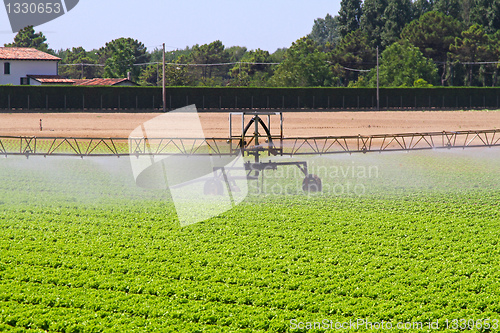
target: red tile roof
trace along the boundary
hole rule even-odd
[[[75,81],[75,85],[108,85],[110,86],[115,85],[128,80],[127,78],[96,78],[92,79],[78,79],[73,81]]]
[[[135,85],[135,83],[131,81],[130,81],[126,78],[95,78],[93,79],[75,79],[75,85],[84,85],[88,86],[99,85],[107,85],[109,86],[116,85],[123,82],[127,82],[127,81]]]
[[[60,58],[38,50],[33,48],[6,47],[0,47],[0,60],[40,60],[57,61],[61,60]]]
[[[43,83],[50,83],[54,84],[58,83],[65,84],[74,84],[75,80],[70,79],[57,75],[26,75],[29,77],[36,80],[37,81]]]
[[[74,85],[83,85],[83,83],[87,81],[91,80],[93,79],[71,79],[75,82]]]

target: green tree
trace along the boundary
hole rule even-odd
[[[485,28],[486,32],[489,34],[493,33],[500,29],[500,0],[476,0],[475,4],[471,11],[471,23],[481,25]]]
[[[327,56],[314,41],[306,37],[304,37],[291,44],[293,45],[286,52],[285,60],[281,64],[277,66],[276,70],[269,82],[271,86],[290,87],[298,87],[331,86],[333,82],[333,77],[329,67]]]
[[[339,23],[338,24],[339,16],[333,17],[328,13],[324,19],[320,18],[316,19],[313,26],[312,30],[308,37],[314,41],[319,45],[327,45],[325,44],[335,45],[339,42],[340,38]]]
[[[450,16],[456,19],[460,19],[461,21],[461,15],[462,11],[461,8],[461,0],[436,0],[433,5],[433,10],[436,11],[443,13],[445,15]]]
[[[393,44],[383,51],[380,57],[379,66],[379,85],[388,87],[413,86],[415,82],[422,79],[431,84],[437,81],[437,69],[432,60],[425,58],[418,48],[405,41],[401,41]],[[376,67],[369,73],[369,81],[371,86],[376,86],[377,81],[376,72]]]
[[[360,20],[362,12],[361,5],[361,0],[341,0],[339,13],[338,18],[338,25],[341,36],[344,37],[349,33],[357,30],[360,26]]]
[[[69,49],[64,52],[60,52],[60,57],[62,58],[62,62],[59,66],[59,74],[73,79],[92,78],[101,76],[102,73],[100,73],[101,67],[92,66],[98,64],[98,58],[95,51],[88,52],[82,47],[76,47]]]
[[[401,32],[407,23],[408,24],[412,19],[412,4],[410,0],[389,0],[386,8],[384,12],[384,19],[385,17],[384,27],[382,31],[382,46],[386,47],[390,45],[399,40]]]
[[[491,86],[497,86],[498,80],[498,75],[500,68],[497,64],[490,64],[486,65],[482,65],[482,68],[485,69],[481,74],[484,87],[488,84],[486,82],[487,74],[491,74]],[[500,57],[500,29],[494,33],[489,35],[490,49],[490,53],[491,51],[490,58],[497,62]],[[492,70],[490,73],[487,72],[486,69]]]
[[[188,66],[184,65],[187,61],[186,56],[181,56],[172,63],[166,64],[165,73],[165,86],[188,86],[193,85],[193,81],[190,75],[188,70]],[[158,64],[152,64],[148,66],[141,74],[138,81],[140,85],[149,86],[162,86],[163,70],[161,63]]]
[[[149,54],[144,44],[131,38],[119,38],[108,43],[98,51],[101,61],[105,65],[104,70],[104,77],[114,78],[121,77],[126,77],[128,72],[130,72],[133,80],[137,80],[141,72],[141,66],[134,66],[134,64],[145,63],[149,62]]]
[[[231,81],[231,85],[244,86],[264,86],[271,75],[273,71],[272,65],[265,65],[273,61],[268,51],[264,51],[260,49],[247,52],[240,60],[240,62],[233,66],[230,72],[232,78]]]
[[[404,28],[401,34],[401,38],[405,39],[415,46],[418,47],[425,57],[430,58],[436,61],[445,61],[449,51],[449,47],[455,40],[455,38],[460,36],[463,26],[459,21],[451,17],[435,11],[426,13],[418,19],[411,22]]]
[[[245,55],[247,52],[248,51],[246,47],[237,46],[233,46],[226,49],[229,56],[229,61],[232,62],[237,62],[241,60]]]
[[[382,40],[381,36],[384,29],[385,21],[384,17],[387,4],[387,0],[364,0],[362,8],[362,15],[360,21],[360,25],[361,29],[365,31],[368,35],[370,40],[374,42],[374,46],[382,46]]]
[[[169,63],[172,62],[176,61],[181,55],[188,56],[191,52],[191,48],[187,47],[185,49],[167,50],[166,49],[165,56],[165,61]],[[153,62],[161,62],[163,58],[163,49],[161,48],[155,48],[154,50],[150,52],[150,61]]]
[[[424,14],[432,10],[433,5],[433,1],[429,2],[428,0],[417,0],[412,3],[412,16],[415,20],[419,18]]]
[[[461,7],[460,5],[461,11],[461,17],[464,23],[468,26],[470,25],[470,14],[474,4],[475,0],[461,0]]]
[[[428,88],[433,86],[433,85],[428,83],[428,82],[423,79],[418,79],[414,82],[413,86],[415,87],[422,88]]]
[[[350,82],[357,81],[360,71],[372,68],[376,62],[376,54],[375,50],[372,46],[367,33],[359,29],[344,37],[338,46],[330,53],[331,57],[332,71],[335,77],[339,78],[341,85],[348,86]]]
[[[275,52],[271,54],[271,61],[276,63],[280,63],[284,61],[286,55],[287,49],[288,48],[278,48]]]
[[[462,32],[462,36],[455,38],[455,42],[450,47],[451,52],[453,52],[455,59],[461,62],[466,62],[465,66],[466,66],[467,73],[464,84],[469,85],[475,85],[479,83],[479,81],[474,79],[474,68],[478,68],[476,64],[472,63],[494,61],[498,60],[498,45],[495,39],[490,38],[481,25],[473,25],[467,30]]]
[[[141,73],[138,79],[138,83],[141,85],[146,86],[161,86],[162,82],[162,67],[161,63],[157,63],[159,64],[151,64],[146,67]]]
[[[227,66],[214,66],[214,64],[220,64],[229,62],[230,58],[230,54],[229,54],[220,40],[217,40],[209,44],[198,45],[193,46],[192,51],[189,56],[189,61],[194,64],[207,65],[210,66],[201,66],[194,68],[194,74],[197,79],[199,84],[204,85],[222,85],[226,79],[230,79],[228,74],[229,70]]]
[[[46,38],[42,32],[35,33],[33,26],[27,26],[19,31],[14,38],[14,43],[4,44],[4,46],[9,47],[17,47],[34,48],[39,50],[45,52],[53,53],[53,51],[48,49],[48,45],[46,42]]]
[[[444,85],[447,80],[448,56],[450,45],[454,43],[456,37],[460,36],[463,26],[458,20],[437,11],[433,11],[424,14],[418,20],[414,20],[405,27],[401,34],[401,38],[407,40],[413,45],[419,48],[423,55],[443,65],[440,70],[441,85]]]

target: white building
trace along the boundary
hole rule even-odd
[[[42,83],[40,77],[50,78],[50,83],[55,84],[72,84],[68,79],[58,76],[58,63],[61,59],[57,57],[41,51],[31,48],[5,47],[0,47],[0,85],[12,84],[13,85],[27,85],[32,84],[37,85]]]

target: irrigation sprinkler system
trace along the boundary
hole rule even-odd
[[[140,156],[147,155],[162,156],[174,155],[197,156],[242,156],[247,157],[244,164],[248,179],[258,179],[263,170],[275,170],[281,166],[297,166],[305,176],[302,185],[303,191],[321,191],[321,179],[308,173],[307,162],[292,159],[299,156],[314,155],[346,154],[437,149],[461,149],[477,147],[493,147],[500,146],[500,129],[486,130],[448,131],[437,132],[346,136],[298,137],[284,137],[283,132],[283,112],[239,112],[229,114],[229,136],[225,138],[163,138],[159,137],[97,138],[0,136],[0,155],[7,156],[65,156],[91,157],[96,156]],[[293,158],[288,161],[272,161],[272,156],[287,156]],[[279,123],[278,130],[274,133],[271,124],[272,118]],[[238,116],[241,121],[241,132],[236,122]],[[264,161],[265,156],[270,157],[269,161]]]

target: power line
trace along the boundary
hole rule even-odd
[[[59,66],[98,66],[103,67],[106,65],[100,64],[91,64],[83,63],[79,63],[77,64],[59,64]]]
[[[492,64],[500,64],[500,61],[482,62],[450,62],[436,61],[433,63],[440,64],[448,64],[448,63],[453,65],[456,64],[471,65],[475,65]]]
[[[165,65],[170,66],[179,66],[202,67],[220,66],[233,65],[279,65],[282,63],[272,62],[238,62],[216,63],[209,64],[197,63],[178,63],[166,62]],[[101,64],[79,63],[77,64],[59,64],[59,66],[89,66],[104,67],[107,65]],[[341,68],[348,71],[361,72],[369,72],[372,70],[368,70],[356,69],[343,66]],[[159,65],[163,63],[159,62],[147,62],[145,63],[131,64],[134,66],[155,65]],[[496,64],[500,63],[500,62],[487,62],[482,63],[473,63],[476,64]],[[330,64],[334,64],[331,61],[325,61]],[[463,63],[466,64],[473,64],[471,63]]]
[[[459,64],[471,65],[475,65],[490,64],[500,64],[500,61],[496,61],[492,62],[459,62]]]
[[[372,70],[364,70],[354,69],[346,67],[341,67],[345,70],[357,72],[369,72]]]
[[[203,67],[216,66],[233,65],[240,64],[261,65],[278,65],[281,63],[277,63],[251,62],[229,62],[225,63],[219,63],[207,64],[185,63],[165,63],[165,65],[182,66]],[[161,64],[161,62],[151,62],[147,63],[133,64],[135,66],[154,64]]]
[[[215,66],[234,65],[238,64],[261,65],[278,65],[281,63],[269,62],[270,63],[262,62],[235,62],[219,63],[207,64],[185,63],[173,63],[169,62],[164,65],[181,66],[187,66],[200,67]],[[102,67],[106,65],[102,64],[94,64],[81,63],[77,64],[58,64],[61,66],[100,66]],[[134,66],[161,64],[161,62],[148,62],[146,63],[131,64]]]

